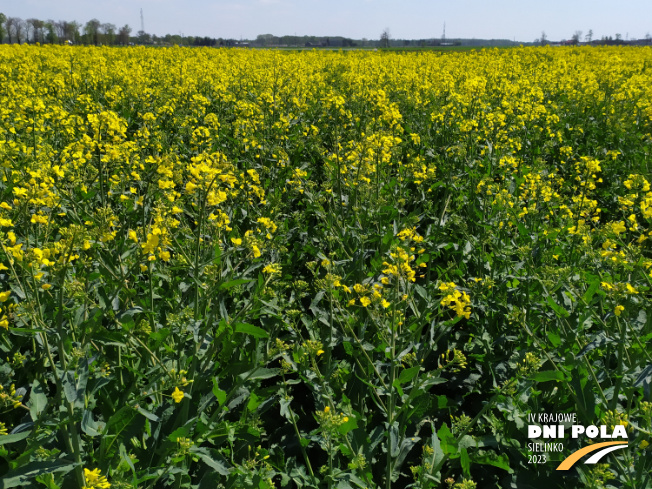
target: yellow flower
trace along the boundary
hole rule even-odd
[[[100,469],[89,470],[85,468],[84,471],[84,476],[86,483],[83,487],[83,489],[108,489],[112,486],[108,481],[105,476],[101,475]]]
[[[0,292],[0,302],[6,302],[9,298],[11,294],[11,291]]]
[[[643,440],[639,445],[640,450],[641,449],[644,449],[648,447],[649,446],[649,442],[647,440]]]
[[[618,235],[626,231],[626,228],[623,221],[620,221],[620,222],[612,224],[612,231]]]
[[[386,299],[382,299],[381,303],[382,307],[386,309],[387,308],[391,305],[390,304]]]
[[[630,285],[632,284],[627,283],[626,286],[627,292],[630,294],[638,294],[638,292],[635,288]]]
[[[175,389],[171,396],[174,400],[176,403],[180,403],[184,397],[184,393],[177,388],[179,387],[175,387]]]
[[[282,269],[280,264],[270,264],[266,266],[265,266],[262,271],[267,274],[273,275],[276,274],[280,274]]]
[[[620,316],[622,312],[623,310],[624,312],[624,307],[620,305],[617,305],[615,308],[614,313],[616,316]]]
[[[53,286],[50,284],[44,284],[40,287],[44,290],[48,290]]]
[[[330,412],[330,407],[328,406],[327,405],[324,409],[324,413],[326,413],[326,414]]]
[[[370,303],[371,305],[371,300],[367,297],[365,296],[360,298],[360,301],[363,306],[363,307],[367,307]]]
[[[231,238],[231,242],[236,246],[240,246],[242,243],[242,239],[240,238]]]

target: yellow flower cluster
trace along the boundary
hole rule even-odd
[[[19,408],[22,404],[21,400],[22,396],[16,393],[16,389],[13,383],[7,392],[1,384],[0,387],[0,406],[5,407],[10,407],[15,409]]]
[[[452,282],[444,283],[439,285],[438,289],[446,294],[441,301],[441,305],[450,309],[454,310],[457,316],[460,317],[470,318],[471,310],[471,300],[469,295],[464,291],[459,290],[456,284]]]
[[[316,415],[319,423],[322,428],[327,431],[331,431],[331,432],[349,421],[349,417],[342,413],[338,414],[332,410],[330,406],[326,406],[322,411],[317,411]]]
[[[82,489],[109,489],[111,486],[106,477],[101,474],[99,469],[90,470],[84,467],[84,477],[86,482]]]

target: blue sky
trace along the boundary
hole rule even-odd
[[[121,26],[129,23],[134,33],[140,29],[140,8],[144,9],[145,31],[158,35],[179,34],[231,38],[254,38],[259,34],[270,33],[276,35],[324,35],[377,39],[385,28],[389,28],[392,39],[414,39],[440,37],[446,22],[446,37],[483,38],[501,38],[529,42],[539,37],[544,30],[549,40],[569,39],[575,31],[583,31],[583,38],[591,28],[595,38],[621,33],[623,39],[641,38],[652,31],[652,0],[492,0],[329,0],[140,0],[136,2],[128,0],[0,0],[0,11],[9,16],[59,20],[75,20],[84,23],[93,18]]]

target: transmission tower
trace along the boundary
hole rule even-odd
[[[140,12],[141,30],[144,34],[145,31],[144,26],[144,19],[143,10],[141,7]]]

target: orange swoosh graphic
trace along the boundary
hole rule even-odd
[[[604,442],[591,445],[585,447],[575,452],[570,455],[563,461],[560,464],[555,470],[568,470],[581,458],[589,453],[600,449],[604,447],[615,445],[621,445],[629,443],[627,442],[613,441],[615,442]]]

